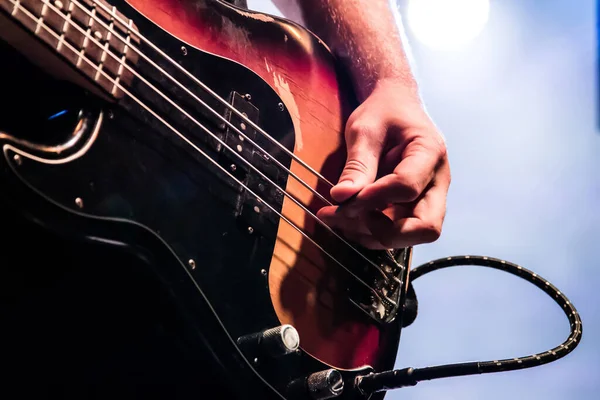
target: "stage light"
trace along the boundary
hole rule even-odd
[[[483,29],[488,20],[490,7],[489,0],[409,0],[407,11],[408,25],[419,41],[436,50],[457,50],[463,47],[473,40]]]

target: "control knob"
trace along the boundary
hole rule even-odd
[[[307,379],[307,386],[310,397],[315,400],[325,400],[339,396],[343,392],[344,386],[343,378],[340,372],[335,369],[330,369],[310,374]]]
[[[291,325],[285,324],[264,331],[243,336],[237,340],[238,345],[245,351],[258,356],[258,353],[268,355],[272,357],[277,357],[293,353],[299,348],[300,339],[297,330]]]

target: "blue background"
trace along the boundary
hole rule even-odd
[[[423,47],[407,28],[417,74],[428,110],[447,138],[453,177],[443,235],[436,243],[416,247],[414,266],[435,258],[461,254],[479,254],[503,258],[531,269],[557,286],[577,306],[583,320],[583,341],[574,352],[557,362],[527,370],[472,377],[463,377],[427,382],[391,393],[387,398],[407,400],[534,399],[600,399],[600,336],[598,247],[600,235],[600,136],[597,119],[597,74],[596,6],[593,0],[492,0],[489,21],[481,35],[464,50],[440,53]],[[423,367],[441,363],[497,359],[537,353],[560,344],[569,334],[569,325],[560,308],[540,290],[514,276],[490,270],[466,267],[437,272],[414,282],[421,308],[415,324],[404,330],[396,367]],[[281,15],[267,0],[249,0],[251,8]],[[402,12],[406,0],[398,0]]]

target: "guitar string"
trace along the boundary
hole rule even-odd
[[[184,135],[179,132],[166,121],[140,100],[133,95],[125,88],[98,67],[84,55],[83,55],[68,42],[63,42],[64,45],[76,54],[93,68],[104,76],[133,100],[155,117],[159,121],[177,135],[189,145],[238,184],[254,196],[259,202],[263,203],[303,236],[316,246],[316,247],[336,263],[357,281],[371,291],[380,300],[382,300],[381,296],[374,288],[370,286],[317,243],[301,229],[286,217],[240,181],[233,175],[209,156],[192,142]],[[41,21],[15,0],[8,0],[13,4],[14,8],[19,10],[29,17],[29,18],[38,23],[38,26],[42,28],[57,39],[60,40],[60,36],[51,29],[42,21]],[[394,304],[396,303],[384,295],[386,300]]]
[[[134,69],[125,63],[121,62],[121,59],[109,50],[104,49],[101,43],[93,37],[89,36],[85,30],[72,22],[68,22],[67,17],[62,11],[51,4],[47,3],[48,6],[67,22],[76,28],[91,41],[121,65],[129,70],[132,74],[138,78],[145,84],[168,102],[182,114],[193,122],[197,126],[230,151],[236,155],[236,157],[259,174],[264,179],[270,183],[275,188],[292,201],[306,213],[365,261],[378,271],[385,280],[389,281],[390,277],[385,274],[381,268],[336,232],[287,191],[273,181],[238,152],[198,121],[166,95],[148,81],[139,73]],[[78,5],[77,0],[72,0],[73,4]]]
[[[71,2],[90,17],[93,21],[98,23],[126,46],[134,51],[143,58],[153,67],[184,91],[207,110],[232,129],[250,143],[257,149],[264,152],[266,154],[270,154],[234,125],[218,112],[211,107],[196,95],[188,88],[168,73],[145,54],[125,38],[118,33],[91,11],[77,1],[73,0]],[[274,162],[287,173],[295,179],[327,205],[333,205],[330,201],[313,188],[275,158],[271,156]],[[136,36],[140,36],[137,31],[130,32]],[[50,4],[48,0],[46,0]]]
[[[139,32],[134,32],[136,35],[171,64],[182,72],[215,98],[219,102],[230,110],[260,133],[272,143],[277,146],[314,175],[320,180],[332,187],[335,185],[315,170],[295,154],[280,143],[251,120],[245,116],[228,102],[211,89],[205,84],[170,57],[148,39]],[[96,0],[92,0],[93,4],[100,7],[113,18],[125,26],[128,26],[128,22],[121,19],[114,11],[117,7],[110,8]]]
[[[86,8],[74,0],[71,2],[103,27],[113,36],[130,48],[146,60],[149,64],[174,83],[185,92],[204,107],[204,109],[209,111],[216,117],[231,128],[257,149],[262,151],[267,154],[270,154],[224,117],[222,115],[193,93],[185,86],[153,61],[145,54],[140,50],[129,42],[106,23],[99,18]],[[272,157],[273,161],[297,181],[326,204],[332,206],[333,204],[320,193],[314,189],[274,157]],[[137,31],[131,31],[135,36],[139,36]]]

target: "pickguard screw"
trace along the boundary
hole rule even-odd
[[[258,187],[260,191],[264,191],[265,188],[263,184],[262,183],[258,185]]]
[[[181,47],[181,53],[184,55],[182,56],[186,56],[188,53],[187,48],[184,46]]]
[[[188,263],[192,270],[194,270],[196,268],[196,264],[194,260],[192,259],[191,258],[188,262]]]
[[[248,227],[247,231],[248,231],[249,234],[253,234],[254,230],[252,227]]]
[[[246,94],[243,96],[245,100],[250,101],[252,97],[251,96],[250,94]]]
[[[259,362],[258,358],[254,358],[253,362],[255,363],[253,364],[258,364],[258,360]]]
[[[279,102],[281,103],[278,103],[278,107],[280,111],[284,111],[285,108],[283,103]]]
[[[112,110],[109,110],[108,113],[108,118],[112,120],[114,118],[114,114]]]
[[[83,200],[79,197],[75,199],[75,203],[80,209],[83,208]]]
[[[240,127],[242,130],[246,130],[246,124],[242,122],[241,124],[240,122]]]
[[[230,166],[230,170],[233,172],[235,172],[237,168],[235,164],[231,164]]]
[[[20,155],[16,154],[13,157],[13,159],[18,166],[22,165],[22,159]]]
[[[265,269],[261,269],[261,271],[260,271],[262,275],[266,276],[267,275],[267,271]]]

